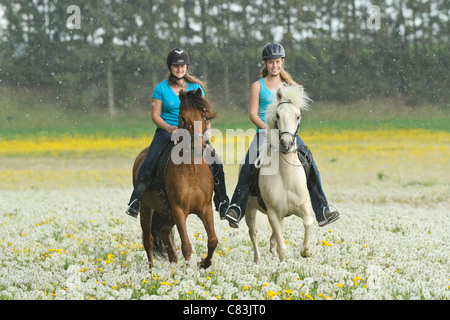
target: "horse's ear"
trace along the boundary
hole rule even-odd
[[[201,88],[198,88],[195,93],[196,95],[203,96],[203,92],[202,92]]]
[[[179,93],[179,97],[180,101],[184,100],[186,97],[186,92],[184,90],[180,90]]]
[[[279,102],[280,100],[281,102],[282,96],[281,88],[279,88],[276,93],[276,96]]]

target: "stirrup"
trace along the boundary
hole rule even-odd
[[[239,206],[235,204],[233,204],[228,207],[225,217],[229,222],[230,223],[230,227],[234,228],[238,228],[239,226],[239,221],[241,220],[242,216],[241,210]],[[237,216],[236,218],[233,213],[233,215],[230,215],[230,211],[237,214]],[[236,208],[238,209],[234,209],[234,207]]]
[[[139,200],[135,199],[130,203],[128,208],[126,212],[125,213],[134,218],[137,218],[138,215],[140,210],[140,204]]]
[[[323,208],[323,210],[322,214],[323,220],[319,221],[318,223],[319,227],[323,227],[323,226],[327,225],[336,221],[340,218],[340,214],[335,206],[331,205],[327,205],[327,206]],[[328,209],[329,216],[327,219],[326,211]],[[331,211],[330,208],[334,208],[334,211]]]
[[[225,219],[226,213],[229,207],[229,202],[227,200],[223,200],[223,201],[219,203],[218,208],[219,215],[221,220],[223,220]],[[225,207],[222,207],[223,206]]]

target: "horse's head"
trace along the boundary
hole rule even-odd
[[[180,101],[179,118],[178,127],[188,130],[192,139],[202,138],[207,128],[207,126],[210,120],[215,118],[216,114],[212,110],[211,103],[203,95],[201,89],[197,89],[196,91],[190,91],[186,92],[182,90],[179,94]]]
[[[296,136],[301,120],[301,112],[307,109],[309,99],[302,86],[289,86],[278,89],[276,96],[276,101],[269,105],[266,111],[266,121],[269,129],[279,129],[279,144],[280,152],[285,153],[293,152],[297,149],[296,140]]]

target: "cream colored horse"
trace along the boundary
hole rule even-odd
[[[260,167],[259,180],[260,193],[267,209],[266,211],[259,205],[256,197],[250,197],[247,206],[245,217],[249,230],[249,234],[254,247],[254,259],[257,263],[260,258],[258,246],[256,223],[256,210],[266,213],[273,232],[270,241],[270,249],[273,253],[275,247],[281,261],[285,261],[286,247],[282,233],[285,226],[286,217],[293,214],[303,219],[304,231],[303,248],[300,254],[304,257],[310,256],[309,246],[310,238],[310,229],[313,223],[313,213],[304,169],[298,157],[297,152],[296,136],[301,118],[301,111],[306,110],[309,99],[301,86],[280,88],[276,94],[276,101],[269,105],[266,112],[266,120],[268,127],[267,143],[260,147],[260,156],[254,165]],[[278,161],[277,170],[273,170],[274,166]]]

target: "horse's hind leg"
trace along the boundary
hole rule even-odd
[[[168,257],[169,261],[177,263],[178,259],[177,259],[174,246],[171,237],[172,239],[172,229],[175,223],[172,219],[168,218],[166,221],[162,226],[160,230],[161,238],[163,240]]]
[[[251,240],[253,244],[254,252],[254,262],[257,263],[259,262],[260,258],[257,233],[258,233],[256,226],[256,210],[253,206],[249,205],[248,205],[246,214],[245,215],[246,223],[249,229],[249,235]]]
[[[140,211],[140,221],[141,227],[143,234],[143,243],[147,256],[150,270],[153,265],[152,253],[153,249],[153,237],[151,231],[152,220],[153,214],[153,210],[144,203],[143,202]]]

